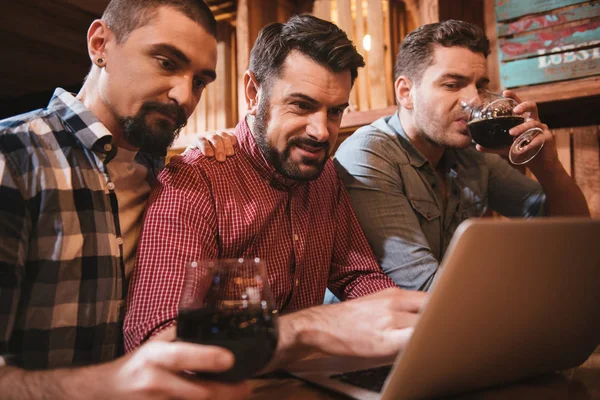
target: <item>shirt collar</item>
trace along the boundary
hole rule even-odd
[[[259,174],[266,181],[274,188],[278,190],[288,191],[306,182],[301,181],[294,181],[290,184],[288,179],[278,172],[265,157],[257,144],[253,134],[250,129],[246,118],[243,118],[235,128],[235,132],[242,154]]]
[[[112,158],[117,151],[116,146],[112,146],[112,134],[85,105],[70,93],[61,88],[57,88],[54,92],[47,108],[51,111],[56,113],[64,122],[64,124],[77,138],[85,147],[93,151],[105,154],[108,158]]]
[[[404,147],[407,153],[410,162],[414,167],[420,168],[428,162],[424,155],[415,147],[403,129],[400,121],[398,111],[396,111],[392,117],[388,121],[388,125],[400,136],[405,139],[404,142],[408,143]]]

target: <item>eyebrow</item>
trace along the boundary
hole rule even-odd
[[[186,65],[190,65],[191,63],[190,59],[179,49],[171,44],[163,43],[151,45],[150,51],[154,53],[167,53],[173,57],[177,59],[182,63]],[[215,80],[217,75],[215,71],[211,69],[205,69],[199,72],[203,75],[208,76],[211,80]]]
[[[469,78],[463,75],[451,73],[447,73],[447,74],[442,75],[439,80],[452,79],[454,79],[460,81],[467,81],[470,79]],[[477,84],[482,85],[486,85],[490,83],[490,79],[487,77],[481,77],[477,82]]]
[[[292,93],[287,97],[290,98],[300,98],[314,105],[318,105],[320,103],[319,102],[311,97],[301,93]],[[342,104],[336,105],[330,108],[341,108],[345,109],[349,106],[348,102]]]

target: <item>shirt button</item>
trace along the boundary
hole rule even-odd
[[[115,187],[113,182],[108,182],[107,186],[109,190],[114,190]]]
[[[431,218],[431,214],[432,215],[429,211],[427,214],[427,218]]]
[[[296,234],[294,234],[294,240],[297,241],[299,240],[299,236]]]
[[[116,241],[118,245],[122,245],[123,243],[123,239],[121,237],[117,237],[116,240]]]
[[[104,145],[104,149],[106,152],[110,152],[112,149],[112,145],[110,144],[106,144]]]
[[[296,288],[299,284],[299,279],[296,279],[295,282],[295,283]]]

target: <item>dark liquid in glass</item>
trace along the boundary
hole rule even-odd
[[[179,340],[201,344],[219,346],[229,349],[235,355],[235,363],[232,369],[222,373],[213,373],[200,372],[195,375],[200,378],[228,381],[238,381],[250,378],[267,365],[275,351],[278,339],[273,314],[259,309],[253,310],[246,309],[238,312],[228,311],[216,311],[208,309],[196,309],[192,310],[180,310],[177,319],[177,336]]]
[[[513,138],[508,131],[512,128],[520,124],[524,123],[524,118],[511,116],[479,120],[468,124],[469,131],[474,141],[484,147],[492,149],[500,149],[508,147],[512,144]]]

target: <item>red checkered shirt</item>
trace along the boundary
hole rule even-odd
[[[322,304],[326,287],[342,299],[355,298],[397,285],[381,271],[352,210],[348,196],[329,159],[320,177],[313,181],[286,186],[282,178],[266,160],[257,145],[244,119],[235,129],[239,144],[235,154],[223,163],[204,156],[197,150],[189,153],[182,160],[171,162],[159,176],[159,184],[151,194],[129,291],[124,333],[126,351],[132,351],[151,335],[171,324],[176,318],[186,263],[195,260],[219,258],[258,257],[266,261],[268,278],[279,312],[288,312]]]

